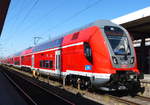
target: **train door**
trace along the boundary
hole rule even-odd
[[[61,75],[61,51],[59,50],[55,52],[55,65],[56,73],[57,75]]]
[[[34,67],[34,54],[30,57],[32,57],[31,60],[32,63],[32,67]]]

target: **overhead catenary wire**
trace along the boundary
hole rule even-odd
[[[27,13],[24,17],[22,21],[23,24],[25,21],[29,16],[32,12],[34,7],[37,5],[40,0],[35,0],[35,1],[31,7],[28,11]]]
[[[15,25],[14,23],[18,13],[18,11],[15,10],[17,7],[20,6],[19,2],[17,2],[17,4],[14,4],[15,3],[15,1],[11,1],[10,6],[6,17],[5,24],[4,24],[4,29],[3,30],[8,30],[10,28],[6,27],[8,24],[9,26],[14,28],[13,26]],[[12,31],[12,30],[6,31],[7,33],[4,34],[8,35],[8,32]],[[8,18],[11,17],[11,19]],[[14,6],[14,5],[16,5]],[[20,3],[21,3],[21,2]],[[12,28],[11,28],[12,29]]]
[[[79,15],[83,12],[97,4],[97,3],[100,2],[101,0],[97,0],[97,1],[89,5],[86,6],[85,8],[80,10],[80,11],[77,12],[71,16],[60,23],[56,24],[54,27],[51,28],[50,30],[52,30],[52,29],[62,26],[65,23],[73,19],[73,18],[77,17]],[[34,8],[38,4],[39,0],[36,0],[28,11],[27,14],[24,17],[22,21],[22,25],[29,16],[33,10]],[[59,5],[55,7],[53,9],[49,11],[51,13],[53,10],[56,10],[59,7]],[[27,29],[33,29],[31,27]],[[44,18],[42,20],[46,19]],[[48,16],[47,14],[46,15]],[[32,26],[33,26],[33,23]],[[40,21],[41,22],[41,21]],[[37,22],[38,23],[38,22]],[[42,24],[42,23],[41,23]],[[49,29],[48,29],[49,30]]]
[[[47,23],[46,18],[50,16],[52,17],[53,16],[56,14],[53,15],[53,12],[54,14],[56,10],[60,9],[60,6],[64,6],[61,4],[63,4],[65,0],[61,0],[63,1],[59,2],[59,4],[55,6],[55,7],[51,9],[46,13],[45,14],[40,16],[41,17],[37,19],[41,21],[35,21],[35,23],[33,23],[29,22],[29,26],[25,27],[23,31],[28,29],[29,30],[27,31],[32,30],[35,28],[35,24],[37,26],[38,25],[41,29],[41,25],[45,23],[46,21]],[[34,25],[33,26],[33,24],[34,24]]]
[[[50,31],[59,27],[60,27],[66,23],[70,21],[74,18],[78,16],[87,10],[98,4],[100,1],[103,1],[101,0],[96,0],[95,2],[91,4],[86,6],[86,7],[75,13],[71,16],[67,18],[63,21],[48,29],[46,34],[50,33],[48,32]]]
[[[25,4],[24,0],[23,2],[20,2],[20,5],[18,1],[17,3],[19,4],[18,7],[16,5],[12,7],[18,8],[18,11],[15,11],[15,13],[13,13],[13,19],[12,17],[10,21],[12,21],[11,27],[13,28],[11,28],[13,32],[17,27],[16,26],[16,22],[18,21],[20,14],[21,16],[22,7],[23,9],[25,5],[23,4]],[[12,13],[12,12],[11,11],[11,13]]]
[[[87,10],[91,8],[95,5],[99,3],[101,0],[96,0],[95,2],[89,5],[88,5],[84,8],[80,10],[74,14],[70,16],[63,21],[57,24],[53,27],[49,28],[48,31],[45,31],[49,33],[49,31],[54,29],[60,27],[67,22],[68,22],[80,15]],[[36,7],[39,2],[39,0],[34,1],[36,2],[32,2],[32,4],[31,8],[27,9],[29,11],[25,13],[27,14],[25,15],[24,16],[20,24],[20,25],[18,24],[19,27],[22,23],[24,25],[23,23],[26,22],[27,18],[29,18],[29,17],[33,10],[34,12],[35,8],[35,5]],[[19,31],[15,31],[14,29],[15,33],[11,33],[11,35],[16,33]],[[18,28],[16,27],[17,30],[21,30],[19,28],[21,27]],[[57,9],[61,6],[59,6],[54,9]],[[42,23],[41,20],[38,22]],[[39,31],[35,33],[41,32]],[[30,36],[34,35],[36,34],[33,34]],[[45,16],[43,19],[44,21]],[[25,26],[26,25],[28,24],[25,24]],[[56,11],[55,12],[56,14]]]
[[[9,31],[9,34],[7,32],[7,36],[8,35],[10,34],[11,35],[13,35],[13,37],[7,37],[7,42],[9,42],[10,44],[10,40],[13,41],[15,41],[13,39],[15,38],[16,34],[18,31],[19,28],[21,28],[16,26],[18,25],[16,25],[19,19],[20,20],[22,18],[18,18],[18,14],[19,15],[23,12],[21,12],[24,7],[25,9],[26,4],[24,0],[22,3],[20,2],[20,8],[18,12],[16,13],[15,14],[16,14],[13,18],[12,20],[12,18],[7,21],[12,21],[16,23],[12,24],[13,27],[9,28],[13,30],[14,31],[10,33]],[[32,12],[37,4],[38,4],[39,0],[34,0],[34,2],[29,2],[32,3],[31,7],[28,9],[26,10],[28,10],[24,16],[21,22],[17,24],[19,25],[17,26],[21,26],[22,23],[26,21],[26,20]],[[13,5],[11,4],[12,5],[14,9],[13,10],[16,10],[17,7],[19,8],[17,5],[16,7],[16,2],[18,5],[18,2],[16,1],[12,1],[15,2]],[[10,11],[10,14],[11,12],[14,16],[14,11],[12,12],[12,10],[8,10]],[[17,21],[14,21],[15,18]],[[16,19],[17,17],[18,19],[18,20]],[[7,44],[9,43],[5,43]]]
[[[40,0],[34,0],[33,4],[31,6],[28,10],[24,17],[23,18],[20,23],[20,25],[25,23],[26,20],[32,12]],[[16,30],[13,31],[15,31],[14,34],[16,34]],[[18,24],[18,26],[19,26],[19,25]],[[20,28],[21,28],[21,27],[20,26]]]
[[[17,25],[19,26],[23,26],[21,24],[25,24],[24,23],[29,16],[31,14],[35,7],[38,3],[40,0],[34,0],[34,1],[31,6],[28,10],[24,17],[23,18],[20,22],[21,23],[17,23],[21,25]],[[20,27],[15,27],[14,25],[13,29],[14,27],[13,31],[15,32],[11,33],[11,35],[15,35],[17,32],[19,28],[22,28]],[[20,8],[20,14],[21,12],[22,8],[21,10]],[[25,4],[24,2],[23,4]],[[17,31],[16,32],[16,30],[17,30]],[[11,38],[12,40],[12,37]]]
[[[4,38],[7,39],[7,43],[4,44],[7,45],[14,36],[14,34],[12,34],[16,28],[17,28],[16,23],[18,20],[17,21],[18,17],[18,14],[19,16],[21,12],[23,7],[25,6],[25,1],[21,2],[23,0],[16,1],[18,0],[12,0],[10,4],[10,5],[7,15],[4,26],[3,32],[6,32],[2,34],[6,34],[2,36],[6,37]],[[5,49],[7,48],[6,46]]]

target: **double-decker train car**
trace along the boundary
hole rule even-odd
[[[32,56],[31,52],[32,54],[32,49],[34,48],[30,47],[24,50],[20,53],[20,65],[21,69],[25,70],[26,71],[31,71],[32,61]]]
[[[47,75],[51,75],[58,78],[65,78],[65,80],[71,83],[75,86],[79,80],[82,87],[90,87],[92,86],[110,91],[119,90],[131,90],[136,92],[143,91],[143,89],[140,85],[140,73],[137,68],[136,57],[134,49],[132,42],[128,33],[124,28],[109,21],[105,20],[99,20],[88,25],[65,34],[61,37],[55,40],[46,42],[33,47],[24,51],[18,56],[13,56],[14,65],[18,65],[23,67],[27,67],[33,70],[34,75],[37,74],[42,73]]]

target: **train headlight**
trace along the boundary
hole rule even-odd
[[[118,64],[118,62],[117,58],[113,56],[112,59],[114,64]]]
[[[130,60],[130,64],[133,64],[134,62],[134,58],[133,56]]]
[[[129,78],[132,79],[132,80],[137,78],[137,76],[135,75],[130,75]]]
[[[134,79],[135,76],[134,75],[130,75],[130,79]]]

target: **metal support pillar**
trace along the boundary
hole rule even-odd
[[[148,63],[148,74],[150,74],[150,47],[148,53],[148,59],[147,57]]]
[[[140,47],[141,51],[140,49],[141,57],[140,61],[141,59],[140,63],[141,61],[141,68],[143,73],[144,73],[146,72],[145,67],[145,49],[144,51],[145,47],[145,38],[143,36],[141,43],[141,49]]]

